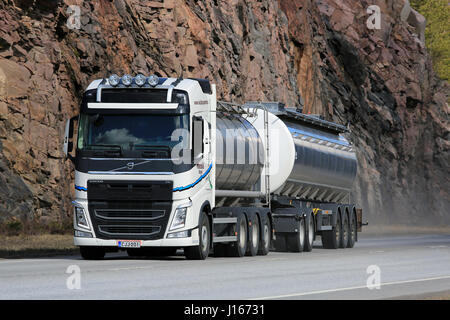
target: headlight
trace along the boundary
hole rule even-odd
[[[186,217],[187,215],[187,208],[193,205],[191,201],[189,203],[179,206],[176,210],[169,231],[181,228],[185,226]]]
[[[88,224],[84,209],[80,207],[75,207],[74,210],[76,222],[77,226],[87,229],[89,229],[89,224]]]
[[[146,77],[144,75],[140,74],[135,77],[135,82],[138,86],[142,86],[144,85],[146,81]]]
[[[114,87],[118,85],[120,81],[120,77],[118,75],[114,74],[112,75],[108,78],[108,80],[109,84]]]
[[[121,78],[122,84],[126,86],[130,86],[132,82],[133,78],[129,75],[127,74],[125,75]]]

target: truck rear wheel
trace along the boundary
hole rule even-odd
[[[246,217],[243,213],[238,217],[237,230],[237,241],[233,243],[231,243],[228,247],[229,252],[229,256],[240,257],[244,256],[247,250],[248,236],[248,226]]]
[[[81,246],[80,249],[80,253],[83,259],[88,260],[100,260],[104,258],[106,251],[105,249],[101,247],[89,246]]]
[[[304,250],[305,252],[309,252],[313,250],[312,249],[315,233],[315,229],[314,216],[312,213],[307,221],[306,235],[305,240]]]
[[[248,256],[256,256],[258,252],[260,240],[260,227],[258,218],[255,214],[254,217],[252,221],[250,230],[249,235],[249,241],[247,253]]]
[[[210,247],[211,231],[208,217],[206,213],[202,211],[199,227],[199,246],[195,246],[189,247],[184,248],[184,252],[187,259],[192,260],[205,260],[208,256]]]
[[[342,233],[339,247],[341,248],[345,248],[348,246],[350,230],[349,225],[349,221],[348,216],[349,215],[345,214],[344,215],[342,226]]]
[[[336,249],[339,247],[341,236],[341,222],[340,215],[341,214],[337,213],[336,220],[336,225],[332,230],[322,231],[322,244],[325,249]]]
[[[289,234],[287,237],[287,242],[288,250],[294,252],[303,252],[303,250],[305,245],[306,231],[305,220],[303,217],[299,222],[299,228],[298,233],[293,234]]]
[[[260,243],[258,253],[258,255],[266,255],[268,254],[270,250],[271,240],[271,227],[268,215],[263,224],[262,229],[262,233],[260,239]]]
[[[347,248],[353,248],[355,244],[357,235],[357,226],[355,214],[352,213],[351,215],[350,222],[350,226],[348,242]]]

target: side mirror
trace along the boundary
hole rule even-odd
[[[72,118],[66,121],[65,130],[63,149],[65,156],[72,160],[73,162],[73,158],[70,154],[71,151],[72,153],[73,145],[73,138],[74,126],[74,122],[77,117],[72,117]]]

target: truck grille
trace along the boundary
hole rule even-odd
[[[99,225],[99,231],[103,234],[110,235],[116,237],[117,235],[126,236],[134,236],[143,237],[141,236],[147,237],[155,235],[159,233],[161,228],[160,226],[129,226],[125,225],[121,226],[107,225]]]
[[[165,210],[156,210],[134,209],[98,209],[98,207],[95,211],[95,216],[100,219],[109,220],[116,220],[120,219],[131,220],[135,219],[146,220],[155,220],[161,218],[165,215]]]
[[[155,182],[147,181],[143,182],[123,181],[106,181],[104,182],[96,181],[92,183],[88,181],[88,207],[90,216],[96,237],[101,239],[140,240],[154,240],[163,238],[168,222],[172,206],[172,182],[162,181]]]

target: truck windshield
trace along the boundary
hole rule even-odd
[[[135,150],[157,149],[159,148],[172,149],[179,141],[172,141],[172,135],[175,129],[189,129],[189,115],[151,115],[147,114],[119,115],[111,115],[93,114],[95,115],[81,114],[78,135],[78,150],[110,150],[119,152]]]

